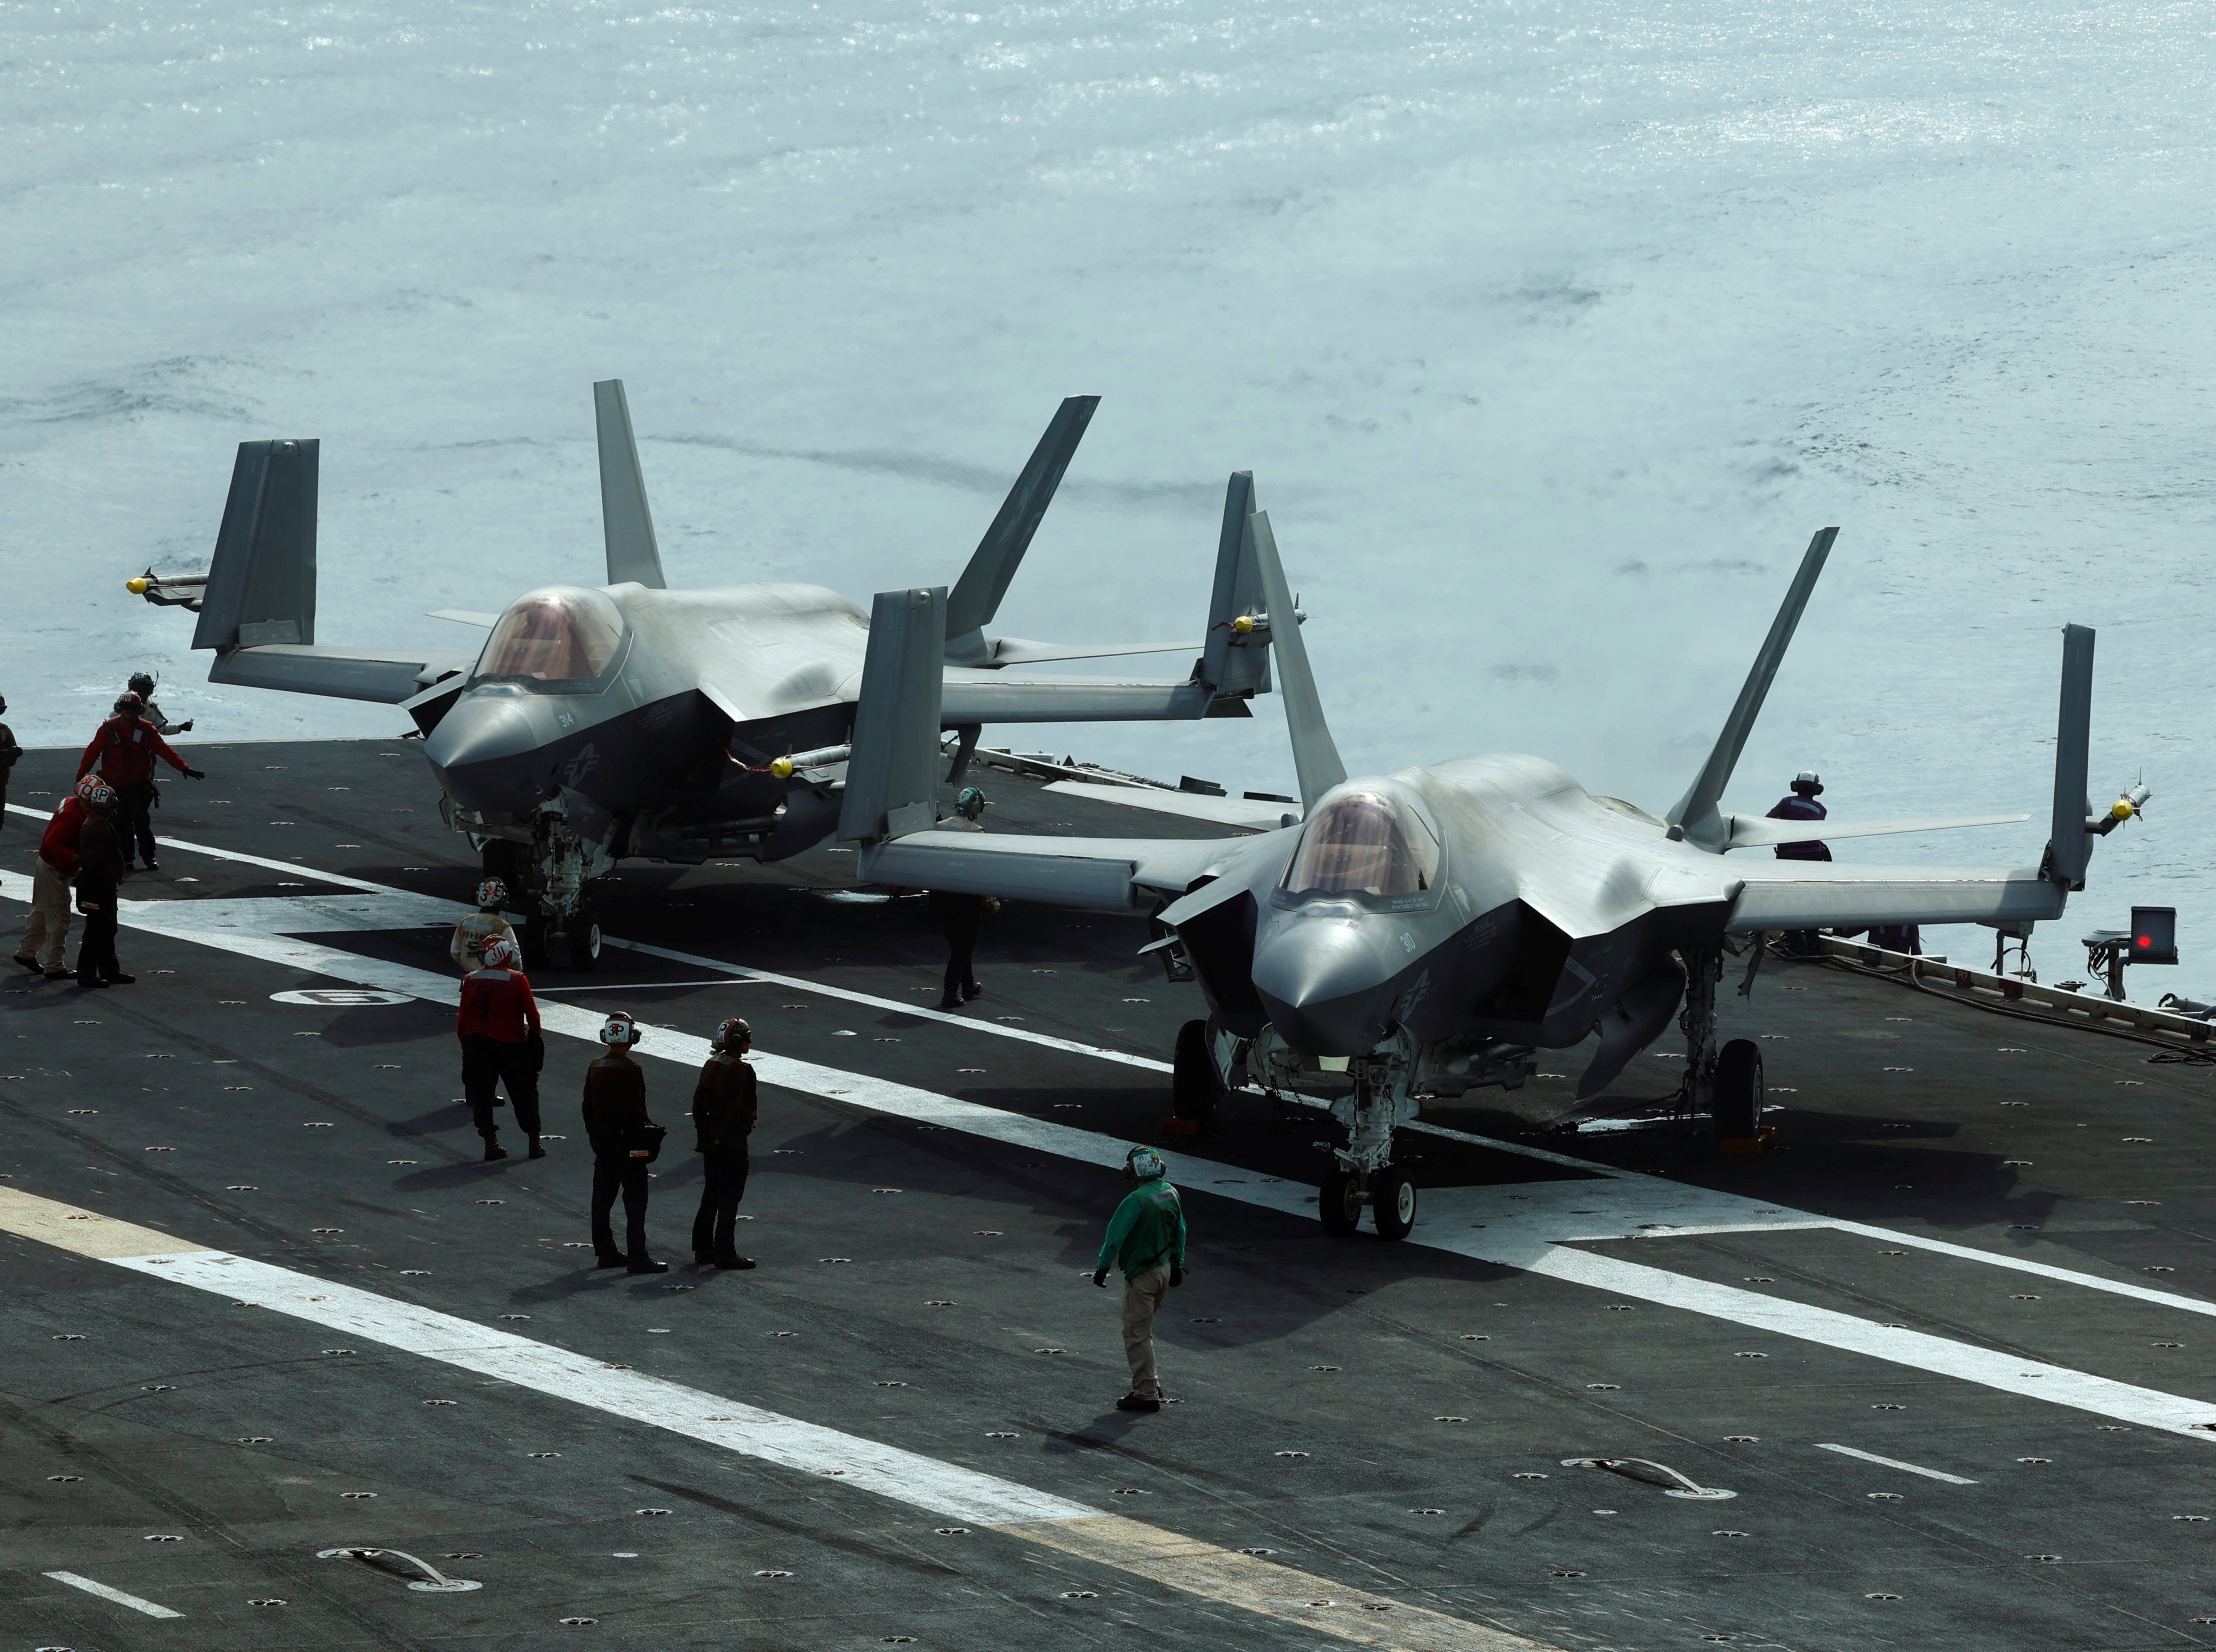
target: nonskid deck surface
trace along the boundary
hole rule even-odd
[[[1121,1185],[1113,1167],[1168,1109],[1166,1052],[1197,998],[1140,957],[1141,921],[1012,907],[988,925],[978,962],[989,994],[957,1018],[933,1015],[943,953],[916,901],[858,898],[827,851],[778,867],[626,868],[603,908],[616,947],[593,976],[547,971],[549,1159],[482,1165],[459,1094],[445,927],[476,879],[409,746],[371,741],[199,747],[213,779],[165,788],[162,872],[132,880],[121,953],[139,984],[98,993],[15,974],[0,990],[0,1322],[6,1524],[0,1624],[22,1647],[750,1646],[1197,1646],[2169,1648],[2215,1642],[2216,1346],[2207,1072],[2122,1041],[2010,1020],[1819,967],[1767,968],[1723,1030],[1764,1040],[1779,1150],[1736,1160],[1664,1128],[1546,1135],[1530,1125],[1567,1105],[1576,1061],[1410,1136],[1424,1206],[1409,1243],[1328,1239],[1312,1217],[1319,1128],[1234,1097],[1221,1139],[1172,1153],[1193,1228],[1192,1274],[1159,1323],[1170,1409],[1129,1416],[1114,1300],[1082,1277]],[[674,1131],[649,1221],[668,1276],[589,1272],[576,1086],[600,1014],[620,1005],[645,1020],[650,1107]],[[701,1038],[731,1012],[754,1024],[766,1090],[742,1235],[759,1271],[718,1275],[688,1265],[699,1174],[682,1120]],[[988,774],[992,824],[1136,835],[1193,829]],[[18,924],[37,822],[13,813],[0,832],[0,918]],[[317,1556],[348,1545],[403,1550],[481,1589],[411,1592],[411,1569]],[[1732,1499],[1681,1498],[1576,1458],[1648,1459]],[[10,801],[47,808],[70,777],[65,753],[29,754]],[[1619,1085],[1625,1103],[1669,1091],[1678,1062],[1650,1054]],[[350,987],[397,1001],[348,1004],[273,998]]]

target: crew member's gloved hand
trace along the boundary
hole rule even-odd
[[[1108,1270],[1104,1268],[1097,1270],[1093,1276],[1093,1281],[1097,1287],[1105,1289]]]
[[[175,732],[180,734],[191,732],[194,728],[194,720],[188,720],[176,727]]]
[[[1169,1283],[1172,1287],[1181,1286],[1185,1280],[1185,1269],[1181,1265],[1173,1264],[1170,1273]]]
[[[182,771],[186,777],[198,780],[206,778],[205,772],[194,768],[188,767]]]

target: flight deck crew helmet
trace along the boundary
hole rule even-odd
[[[713,1047],[719,1051],[729,1053],[751,1042],[750,1025],[742,1018],[729,1016],[718,1024],[712,1042]]]
[[[88,790],[83,793],[83,801],[89,808],[102,809],[112,808],[117,801],[115,792],[105,783],[96,783]]]
[[[107,783],[98,773],[89,773],[78,781],[75,789],[77,795],[81,801],[89,801],[94,792],[104,787]]]
[[[489,878],[481,881],[477,889],[476,897],[478,906],[483,911],[496,911],[503,906],[508,898],[507,886],[501,879]]]
[[[152,675],[143,671],[132,674],[127,680],[127,689],[145,699],[151,699],[156,686],[156,681]]]
[[[114,709],[118,714],[142,709],[145,702],[138,692],[127,691],[116,699]]]
[[[503,969],[514,967],[517,961],[517,949],[514,943],[503,937],[496,937],[484,945],[481,955],[483,964],[487,968]]]
[[[600,1031],[599,1041],[612,1048],[622,1048],[635,1045],[639,1041],[641,1035],[637,1023],[628,1012],[617,1011],[609,1016]]]
[[[1819,774],[1812,770],[1803,770],[1797,774],[1791,784],[1791,790],[1800,796],[1812,798],[1821,794],[1824,789]]]
[[[1142,1182],[1164,1178],[1166,1175],[1166,1165],[1158,1152],[1152,1148],[1142,1146],[1133,1148],[1127,1156],[1126,1176],[1134,1182]]]
[[[959,792],[955,801],[955,812],[965,819],[974,822],[981,817],[986,808],[988,800],[981,789],[974,786],[965,786]]]

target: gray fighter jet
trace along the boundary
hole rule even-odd
[[[2039,863],[2005,869],[1725,859],[1727,851],[1806,838],[1810,825],[1725,814],[1718,804],[1837,531],[1818,533],[1714,749],[1684,798],[1661,817],[1585,791],[1562,770],[1535,756],[1488,755],[1350,780],[1326,726],[1297,627],[1271,623],[1293,606],[1265,515],[1246,519],[1265,605],[1235,617],[1274,646],[1302,795],[1302,806],[1085,784],[1068,787],[1099,798],[1264,828],[1257,836],[1200,840],[1073,839],[903,831],[925,817],[935,722],[926,703],[935,594],[902,592],[878,598],[841,834],[864,843],[860,872],[878,883],[994,894],[1106,909],[1155,907],[1164,949],[1188,960],[1210,1012],[1180,1032],[1173,1080],[1179,1114],[1204,1120],[1224,1088],[1252,1085],[1331,1111],[1345,1131],[1321,1190],[1321,1219],[1333,1232],[1352,1231],[1366,1203],[1382,1237],[1403,1237],[1415,1218],[1415,1188],[1393,1158],[1394,1133],[1426,1098],[1524,1084],[1539,1052],[1600,1040],[1576,1094],[1597,1095],[1676,1019],[1685,1037],[1684,1106],[1708,1113],[1723,1139],[1756,1138],[1764,1098],[1762,1057],[1751,1040],[1716,1041],[1715,993],[1727,955],[1749,955],[1748,989],[1767,934],[1795,930],[1974,921],[2019,933],[2061,915],[2068,893],[2083,887],[2092,841],[2135,814],[2149,792],[2135,785],[2103,814],[2091,814],[2086,792],[2093,632],[2066,627],[2051,838]],[[2020,815],[1823,824],[1825,838],[2019,822]],[[903,680],[894,639],[905,634],[912,662]]]
[[[317,442],[304,440],[241,443],[213,560],[205,576],[128,582],[146,600],[196,610],[195,648],[215,650],[211,681],[397,704],[419,725],[446,820],[526,904],[526,955],[539,962],[556,953],[588,969],[600,952],[593,884],[626,857],[694,863],[713,857],[785,858],[822,840],[835,825],[870,621],[837,593],[798,583],[667,590],[621,382],[595,385],[607,584],[549,584],[518,597],[500,614],[440,610],[434,616],[489,630],[482,648],[452,653],[334,648],[316,643]],[[1034,642],[988,630],[1099,400],[1081,396],[1063,402],[945,603],[933,697],[939,729],[953,730],[957,778],[985,723],[1173,720],[1248,714],[1246,700],[1271,688],[1268,652],[1231,627],[1259,577],[1237,531],[1223,536],[1203,638],[1182,643]],[[1025,664],[1178,651],[1199,656],[1183,681],[1022,674]]]

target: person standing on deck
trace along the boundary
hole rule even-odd
[[[1183,1284],[1187,1231],[1177,1189],[1167,1181],[1166,1163],[1154,1149],[1136,1146],[1127,1156],[1125,1176],[1137,1184],[1114,1212],[1099,1254],[1093,1283],[1105,1289],[1111,1266],[1119,1266],[1126,1278],[1121,1324],[1132,1376],[1131,1390],[1115,1403],[1123,1411],[1159,1412],[1163,1403],[1152,1330],[1154,1318],[1171,1287]]]

